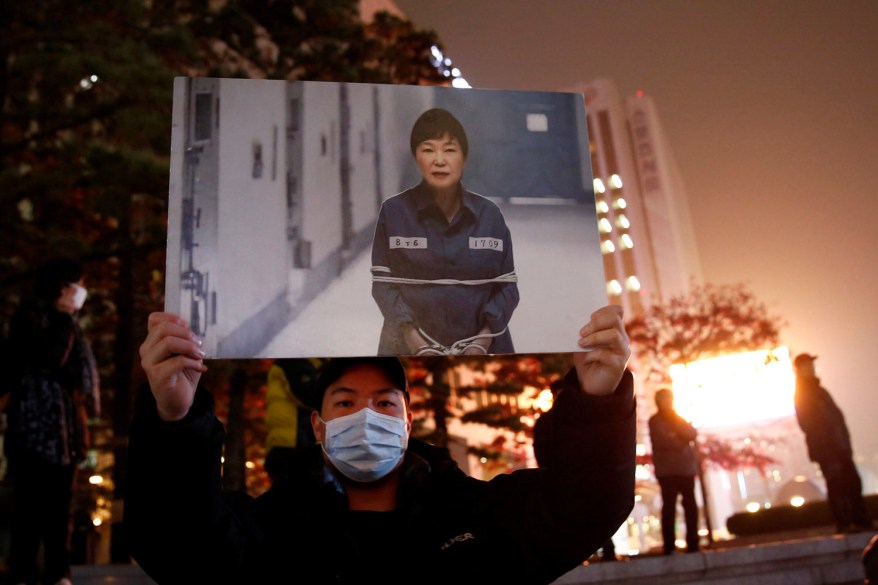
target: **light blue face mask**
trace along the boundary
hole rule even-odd
[[[326,431],[322,447],[324,452],[337,470],[350,479],[359,482],[371,482],[382,478],[395,469],[404,456],[408,441],[407,424],[403,419],[379,413],[369,408],[363,408],[355,413],[325,421]]]

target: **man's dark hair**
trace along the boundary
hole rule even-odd
[[[313,389],[312,398],[312,406],[317,410],[321,409],[323,396],[327,388],[343,376],[348,371],[359,366],[368,366],[380,370],[390,381],[395,389],[403,392],[407,406],[410,400],[405,370],[400,360],[395,357],[381,356],[383,357],[369,357],[335,358],[328,361],[318,370]]]
[[[465,159],[468,154],[468,142],[465,130],[460,122],[449,111],[439,108],[435,108],[426,111],[419,116],[412,128],[410,140],[411,152],[415,154],[418,145],[425,141],[440,138],[446,134],[457,140],[460,146]]]
[[[60,297],[62,289],[72,283],[76,283],[81,279],[83,274],[81,264],[69,258],[53,258],[40,267],[36,274],[34,284],[34,294],[39,298],[49,301],[55,301]]]

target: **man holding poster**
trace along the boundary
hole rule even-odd
[[[626,518],[633,504],[635,441],[633,383],[626,366],[630,353],[620,307],[598,309],[578,332],[580,348],[552,410],[544,415],[554,419],[547,446],[555,452],[551,468],[520,470],[485,482],[466,476],[445,451],[410,438],[412,417],[404,369],[396,357],[337,358],[321,369],[314,389],[323,396],[310,421],[321,444],[290,465],[290,473],[259,498],[220,491],[220,464],[223,429],[213,412],[212,396],[198,384],[205,367],[199,339],[182,319],[169,313],[153,313],[140,356],[152,390],[140,395],[130,434],[129,485],[125,508],[126,531],[135,560],[159,583],[488,583],[550,583],[588,558]]]

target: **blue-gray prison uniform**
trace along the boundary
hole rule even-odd
[[[451,222],[447,221],[441,209],[435,204],[429,188],[422,183],[385,201],[378,215],[372,251],[372,277],[392,277],[426,281],[449,279],[464,281],[492,279],[515,272],[511,237],[499,207],[488,199],[462,189],[462,206]],[[372,293],[385,319],[379,343],[378,354],[406,355],[414,353],[407,348],[401,335],[401,326],[409,323],[443,345],[449,346],[456,341],[476,335],[486,323],[495,334],[505,329],[520,299],[516,282],[493,282],[482,284],[445,284],[373,282]],[[488,353],[514,353],[511,337],[508,328],[502,335],[492,338]]]

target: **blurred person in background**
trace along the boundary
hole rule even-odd
[[[821,386],[814,363],[817,357],[803,352],[794,358],[794,369],[796,377],[796,389],[794,399],[797,419],[805,437],[810,459],[819,465],[827,487],[827,498],[839,533],[866,531],[873,527],[862,494],[861,479],[854,463],[850,435],[843,414],[826,389]]]
[[[690,553],[699,551],[698,520],[698,511],[695,495],[695,477],[699,468],[693,444],[697,435],[695,428],[674,410],[674,393],[668,389],[659,389],[654,396],[658,411],[649,420],[649,430],[653,453],[653,462],[656,476],[660,485],[662,500],[661,522],[664,555],[674,554],[676,535],[675,524],[678,497],[681,497],[686,527],[686,552]]]
[[[57,257],[43,265],[36,274],[32,296],[24,300],[10,322],[7,378],[10,394],[5,448],[14,495],[10,551],[10,583],[35,583],[38,579],[37,557],[41,542],[44,549],[43,583],[70,585],[70,514],[76,465],[85,459],[89,441],[87,419],[99,414],[99,382],[94,358],[90,346],[78,324],[78,314],[87,296],[81,266],[73,260]]]
[[[320,360],[300,358],[283,358],[276,360],[269,370],[267,377],[266,394],[266,413],[265,420],[267,433],[265,445],[266,451],[264,467],[270,478],[274,480],[284,473],[290,462],[296,457],[296,452],[311,448],[316,442],[310,422],[310,416],[313,409],[307,404],[314,401],[309,397]]]

